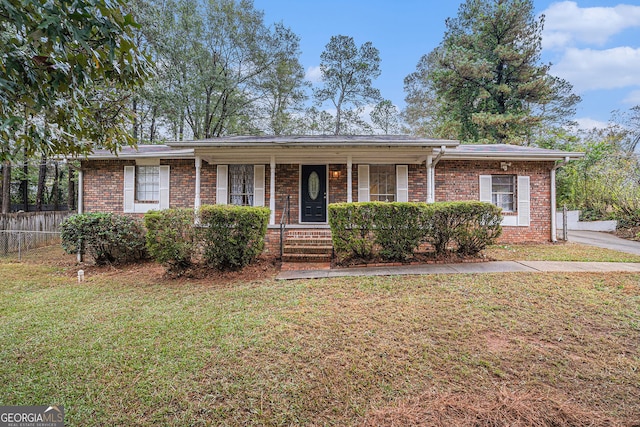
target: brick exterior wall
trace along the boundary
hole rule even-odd
[[[435,175],[435,201],[479,200],[479,175],[493,175],[502,174],[530,176],[531,210],[531,227],[505,227],[500,241],[504,243],[523,242],[545,242],[550,240],[550,172],[553,162],[514,162],[507,172],[500,170],[500,161],[461,161],[441,160],[437,165]],[[135,165],[133,160],[82,161],[84,176],[84,212],[106,212],[123,213],[124,166]],[[195,194],[195,160],[161,160],[160,165],[170,165],[170,207],[193,207]],[[292,224],[299,224],[299,164],[277,164],[276,169],[276,205],[275,220],[278,225],[285,206],[287,196],[290,196],[290,219]],[[330,203],[346,202],[347,169],[345,164],[329,164],[328,169],[328,195]],[[425,202],[427,195],[427,171],[425,163],[418,165],[409,165],[409,200],[413,202]],[[216,166],[203,161],[201,171],[201,204],[216,204]],[[279,253],[279,230],[268,231],[267,253]],[[352,201],[358,201],[358,165],[354,164],[352,170]],[[265,166],[265,206],[269,207],[270,193],[270,165]],[[332,171],[338,171],[338,176],[334,178]]]
[[[551,208],[550,204],[551,190],[550,170],[553,166],[553,162],[512,162],[507,172],[500,169],[500,161],[455,161],[443,160],[437,164],[435,174],[435,201],[444,201],[479,200],[479,175],[497,175],[501,174],[525,176],[530,176],[530,212],[531,222],[529,227],[515,226],[504,226],[502,235],[500,239],[500,243],[547,242],[551,240]],[[517,213],[508,213],[505,215],[517,215]]]

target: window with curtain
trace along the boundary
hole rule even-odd
[[[501,208],[506,212],[515,212],[515,175],[494,175],[491,177],[492,193],[491,195],[493,204]]]
[[[159,202],[159,187],[160,179],[159,172],[160,166],[137,166],[135,179],[136,183],[136,201],[141,202]]]
[[[394,165],[370,165],[370,170],[369,174],[370,180],[370,201],[377,201],[392,202],[396,200],[396,171]]]
[[[254,165],[229,165],[228,173],[229,175],[229,203],[234,205],[245,206],[253,206],[254,200]]]

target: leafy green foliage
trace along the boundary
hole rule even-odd
[[[427,217],[424,212],[429,208],[424,204],[396,202],[392,203],[373,202],[375,212],[375,226],[374,231],[375,243],[380,246],[380,254],[384,259],[403,261],[409,258],[424,240],[425,228],[426,224],[424,222]]]
[[[208,205],[201,207],[199,212],[201,224],[200,236],[204,249],[204,261],[208,266],[222,270],[238,270],[250,264],[263,250],[270,210],[262,207],[251,207],[227,205]]]
[[[358,48],[353,38],[346,35],[332,36],[321,56],[320,68],[322,73],[323,88],[314,89],[314,97],[317,103],[321,104],[326,101],[330,101],[336,110],[334,133],[336,135],[344,134],[342,121],[347,112],[344,108],[348,103],[357,108],[371,101],[380,101],[380,91],[372,86],[372,80],[380,75],[380,60],[379,51],[368,41]]]
[[[494,244],[502,232],[501,222],[502,220],[501,209],[494,205],[487,203],[470,201],[472,202],[452,202],[452,207],[462,219],[459,226],[456,230],[455,239],[457,242],[457,252],[462,255],[474,256],[483,250],[488,246]]]
[[[501,210],[492,204],[473,201],[462,202],[414,203],[391,203],[369,202],[329,204],[329,223],[331,227],[335,252],[341,261],[357,258],[366,260],[374,257],[377,253],[385,259],[403,261],[409,259],[421,244],[428,243],[432,246],[437,257],[444,256],[452,247],[459,254],[465,256],[473,256],[495,242],[501,233]]]
[[[360,203],[340,203],[330,204],[328,208],[328,216],[332,234],[332,239],[335,252],[339,258],[346,259],[353,257],[367,259],[372,257],[373,253],[373,233],[375,210],[375,205],[371,203]]]
[[[0,75],[0,160],[10,159],[23,148],[29,155],[38,152],[45,154],[82,154],[90,152],[95,143],[115,151],[120,145],[131,143],[125,105],[129,90],[143,82],[148,70],[148,62],[132,40],[137,25],[130,14],[126,14],[127,2],[122,0],[33,1],[7,0],[0,2],[0,55],[2,62]]]
[[[63,221],[60,226],[63,249],[68,253],[76,253],[80,251],[90,255],[98,265],[109,264],[118,264],[130,262],[145,258],[147,254],[145,248],[145,232],[140,219],[109,213],[89,213],[72,215]]]
[[[179,208],[181,209],[170,209],[159,211],[152,211],[145,214],[144,221],[147,230],[146,241],[146,246],[152,258],[163,265],[171,272],[180,272],[192,265],[192,257],[196,249],[196,243],[194,226],[194,209]]]
[[[433,132],[428,136],[449,137],[454,136],[463,141],[495,142],[529,145],[536,130],[546,126],[565,124],[573,115],[580,98],[572,93],[572,87],[567,81],[548,75],[550,64],[540,64],[541,38],[544,17],[536,18],[532,0],[466,0],[460,7],[457,17],[446,20],[447,30],[441,43],[436,49],[421,59],[415,72],[405,79],[405,88],[407,92],[405,117],[413,132]]]

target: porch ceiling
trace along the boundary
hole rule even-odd
[[[290,147],[257,148],[256,147],[246,148],[238,147],[226,149],[219,149],[195,148],[195,155],[200,157],[208,163],[213,164],[269,164],[273,155],[277,164],[310,164],[314,163],[325,164],[346,164],[350,156],[353,164],[422,164],[433,151],[433,147],[371,147],[367,148],[327,147]]]

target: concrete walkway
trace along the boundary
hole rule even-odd
[[[464,274],[487,273],[522,272],[536,273],[543,272],[640,272],[640,263],[581,262],[535,261],[493,261],[491,262],[447,264],[431,264],[402,266],[346,268],[292,271],[283,271],[277,276],[277,280],[310,279],[341,277],[374,276],[409,275],[438,274]],[[569,241],[618,251],[633,254],[640,255],[640,242],[626,240],[609,233],[586,231],[569,231]]]
[[[570,242],[578,243],[610,249],[632,254],[640,255],[640,242],[622,239],[610,233],[589,231],[568,231],[568,237]]]
[[[374,276],[411,275],[438,274],[463,274],[486,273],[525,272],[533,273],[550,272],[629,272],[640,273],[640,263],[587,262],[526,261],[494,261],[490,262],[447,264],[432,264],[382,267],[364,267],[315,270],[283,271],[275,278],[279,280],[312,279],[343,277]]]

